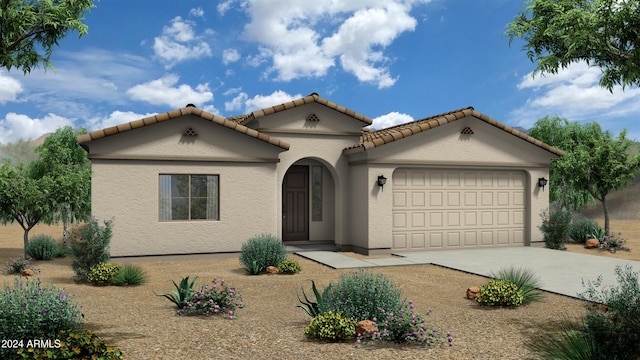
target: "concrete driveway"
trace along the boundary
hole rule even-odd
[[[573,297],[586,289],[582,286],[582,281],[593,281],[602,274],[603,285],[616,285],[615,266],[630,264],[636,272],[640,272],[640,262],[593,255],[581,254],[535,247],[510,247],[506,248],[447,250],[416,252],[397,252],[388,258],[370,259],[356,259],[336,252],[326,251],[297,251],[296,254],[324,264],[333,268],[354,268],[426,264],[432,264],[483,276],[489,276],[489,274],[502,268],[514,266],[532,268],[542,283],[542,290]]]

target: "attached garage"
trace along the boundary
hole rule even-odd
[[[525,244],[526,176],[525,171],[491,170],[477,170],[417,168],[399,168],[393,172],[392,225],[393,251],[405,251],[506,246],[521,246]]]

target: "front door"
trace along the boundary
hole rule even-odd
[[[288,241],[309,240],[309,166],[294,165],[289,168],[284,178],[282,192],[283,200],[282,204],[283,218],[283,241]]]

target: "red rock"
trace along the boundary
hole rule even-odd
[[[29,269],[23,269],[21,272],[22,275],[25,276],[34,276],[34,274],[33,270]]]
[[[466,297],[471,300],[475,300],[477,298],[479,290],[479,288],[475,286],[473,286],[468,288],[466,293]]]
[[[600,243],[598,239],[588,239],[585,244],[585,248],[590,249],[599,247]]]
[[[373,321],[369,320],[363,320],[356,323],[356,334],[359,334],[364,337],[369,337],[373,336],[373,333],[378,331],[378,328]]]
[[[272,266],[268,266],[266,269],[266,272],[270,274],[277,274],[279,272],[277,267]]]

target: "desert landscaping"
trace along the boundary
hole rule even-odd
[[[561,319],[577,319],[584,314],[584,301],[547,293],[542,301],[517,308],[484,308],[465,298],[465,290],[470,286],[483,284],[487,278],[430,265],[387,267],[371,270],[382,273],[401,287],[404,295],[414,302],[416,310],[421,313],[432,310],[426,321],[441,331],[450,331],[454,338],[453,346],[428,348],[412,345],[371,344],[356,348],[354,342],[327,343],[308,340],[302,332],[311,319],[297,305],[301,288],[310,289],[310,280],[314,280],[321,288],[338,279],[341,272],[354,270],[335,270],[291,254],[302,266],[302,272],[294,275],[269,275],[249,276],[241,267],[237,257],[173,258],[161,260],[134,259],[148,274],[148,283],[135,287],[99,287],[74,282],[70,257],[34,262],[42,281],[64,288],[81,308],[88,328],[101,336],[111,345],[120,349],[126,359],[193,358],[224,358],[228,359],[273,358],[294,359],[306,357],[317,359],[351,358],[456,359],[523,359],[532,355],[526,343],[535,339],[536,334],[552,331]],[[219,317],[188,317],[175,315],[175,306],[162,297],[153,295],[172,291],[172,282],[188,276],[198,276],[199,284],[209,282],[216,277],[237,288],[243,296],[245,307],[236,311],[238,319],[230,320]],[[612,230],[622,233],[632,251],[612,253],[600,250],[588,250],[577,244],[568,244],[568,251],[635,260],[640,260],[640,233],[635,220],[612,221]],[[22,231],[17,225],[0,227],[0,262],[22,255]],[[62,227],[38,225],[30,234],[46,233],[60,239]],[[13,282],[13,275],[4,275],[0,277],[5,284]],[[113,259],[120,264],[131,259]]]

